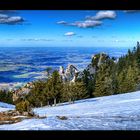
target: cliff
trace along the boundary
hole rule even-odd
[[[63,81],[66,82],[66,81],[69,82],[75,82],[76,79],[78,75],[79,71],[78,70],[74,65],[70,64],[69,64],[67,68],[66,69],[65,71],[64,68],[61,66],[60,65],[59,73]]]

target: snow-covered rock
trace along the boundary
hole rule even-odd
[[[64,66],[60,66],[59,71],[59,73],[61,77],[64,82],[66,81],[71,82],[75,82],[77,78],[81,78],[83,75],[83,71],[79,71],[74,65],[70,64],[69,64],[67,68],[66,69],[65,71],[63,67]],[[95,55],[92,56],[93,62],[95,61],[96,62],[93,67],[92,63],[89,64],[89,65],[84,69],[90,73],[88,74],[95,74],[96,70],[97,72],[97,67],[98,67],[103,63],[105,62],[108,57],[103,51],[102,53]]]
[[[75,82],[77,76],[79,71],[78,70],[74,65],[70,64],[69,64],[67,68],[66,69],[65,71],[64,68],[61,66],[60,65],[59,73],[61,77],[64,82],[67,81],[71,82]]]

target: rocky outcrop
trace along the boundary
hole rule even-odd
[[[86,69],[90,74],[94,74],[96,72],[96,68],[91,65],[93,64],[89,64]]]
[[[69,64],[67,68],[66,69],[65,71],[63,67],[64,66],[60,66],[59,73],[61,77],[64,82],[68,81],[69,82],[75,82],[77,79],[82,77],[83,76],[83,72],[82,71],[78,71],[78,70],[74,65],[70,64]],[[95,74],[98,69],[99,66],[106,61],[107,55],[104,53],[99,53],[101,54],[93,55],[92,58],[92,62],[87,66],[85,70],[89,72],[89,74]]]
[[[102,60],[105,54],[104,53],[100,53],[100,55],[99,60],[97,65],[98,67],[102,64]]]
[[[47,118],[45,117],[40,117],[37,115],[33,113],[35,112],[30,111],[32,112],[20,112],[16,110],[10,110],[8,111],[0,112],[0,125],[5,124],[11,124],[19,122],[25,119],[37,118],[38,119]]]
[[[0,125],[5,124],[11,124],[19,122],[23,120],[23,119],[32,118],[29,116],[20,114],[18,111],[14,110],[8,110],[10,111],[0,112]]]
[[[13,100],[14,102],[26,94],[28,94],[33,87],[34,86],[32,82],[30,82],[25,85],[25,86],[13,91]]]
[[[75,82],[79,72],[78,70],[74,65],[70,64],[69,64],[67,68],[66,69],[65,71],[64,68],[61,66],[60,65],[59,73],[61,77],[64,82],[68,81],[69,82]]]
[[[63,66],[60,66],[59,70],[59,74],[61,77],[63,81],[67,81],[66,80],[65,74]]]
[[[88,65],[86,69],[88,71],[89,71],[90,74],[94,74],[98,69],[100,65],[104,63],[108,58],[108,54],[107,56],[103,51],[102,53],[98,54],[92,56],[92,60],[91,64]]]

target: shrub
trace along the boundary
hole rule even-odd
[[[16,104],[16,110],[17,110],[22,113],[23,112],[30,112],[31,108],[29,103],[26,99],[25,101],[22,101]]]

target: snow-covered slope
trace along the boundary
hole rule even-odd
[[[12,105],[6,103],[0,102],[0,112],[11,110],[14,110],[16,108],[14,107],[16,106]]]
[[[59,105],[56,107],[48,107],[36,108],[35,107],[34,112],[40,116],[45,116],[48,118],[40,119],[30,119],[14,124],[4,125],[0,125],[0,130],[140,130],[140,91],[136,91],[138,92],[135,92],[124,94],[110,96],[95,98],[77,101],[73,104],[64,103]],[[61,120],[56,116],[66,116],[68,120]]]

